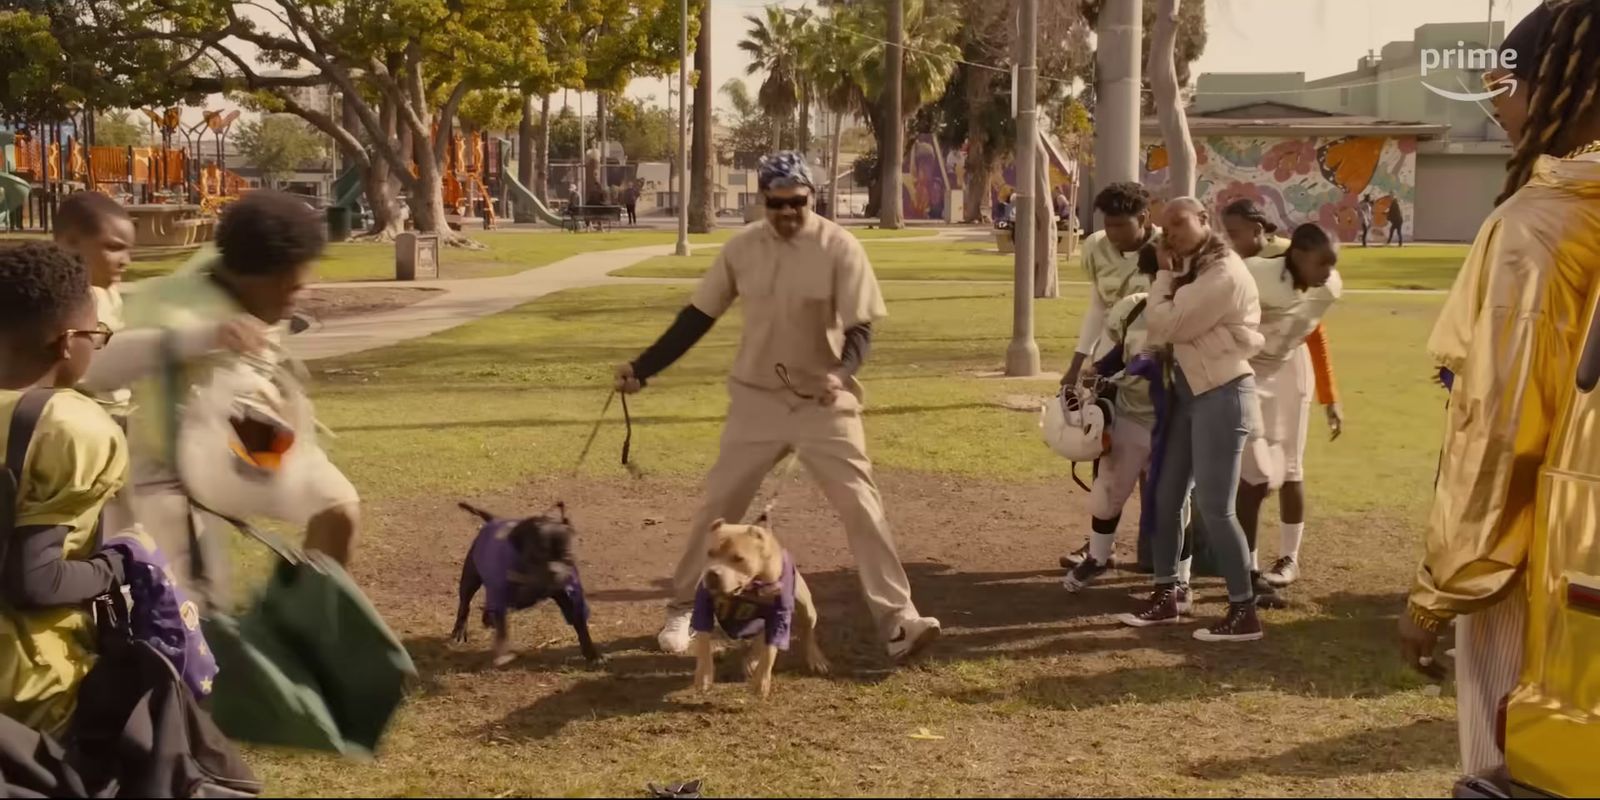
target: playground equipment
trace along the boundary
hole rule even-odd
[[[457,225],[474,216],[474,205],[481,213],[485,228],[493,228],[497,219],[495,208],[496,202],[489,189],[487,178],[498,174],[498,170],[489,168],[484,145],[484,137],[476,130],[464,136],[457,132],[451,134],[446,161],[442,169],[443,198],[446,209],[458,218]]]
[[[0,131],[6,150],[5,177],[0,179],[0,227],[49,231],[59,199],[74,191],[98,190],[128,205],[141,233],[136,245],[192,244],[208,240],[213,224],[201,218],[214,216],[222,206],[241,195],[246,185],[243,179],[223,167],[225,137],[239,113],[206,111],[200,124],[182,128],[180,110],[171,107],[161,113],[144,110],[161,134],[161,147],[85,146],[79,138],[80,126],[58,124]],[[198,157],[206,128],[216,136],[217,162],[201,164]],[[181,130],[188,139],[188,146],[172,147],[174,134]],[[137,224],[141,214],[153,220],[148,226]],[[172,205],[176,209],[154,209]]]

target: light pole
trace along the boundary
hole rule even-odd
[[[680,0],[680,43],[679,100],[678,185],[676,189],[678,220],[678,232],[675,255],[686,256],[690,254],[688,242],[688,188],[687,181],[689,152],[687,114],[688,30],[688,0]]]
[[[1036,89],[1037,55],[1037,0],[1021,0],[1018,21],[1019,63],[1017,87],[1018,115],[1015,163],[1016,185],[1012,200],[1016,211],[1014,219],[1014,304],[1012,340],[1007,350],[1006,375],[1012,377],[1029,377],[1039,374],[1040,354],[1034,335],[1033,315],[1035,222],[1039,199],[1036,195],[1036,153],[1038,145]]]

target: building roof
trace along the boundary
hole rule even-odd
[[[1308,107],[1271,100],[1259,100],[1213,110],[1203,115],[1209,118],[1261,119],[1282,118],[1318,118],[1338,116],[1334,113]]]
[[[1191,134],[1198,137],[1232,135],[1321,136],[1412,136],[1427,138],[1444,135],[1450,126],[1440,124],[1386,120],[1376,117],[1346,115],[1245,117],[1235,116],[1218,116],[1214,113],[1205,115],[1188,115],[1187,120]],[[1142,134],[1160,136],[1159,122],[1155,117],[1146,117],[1141,124]]]

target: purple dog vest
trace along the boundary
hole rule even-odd
[[[779,579],[776,583],[761,581],[753,582],[737,595],[714,597],[702,582],[696,592],[691,628],[698,633],[710,633],[718,623],[727,635],[735,639],[748,639],[764,632],[766,643],[786,651],[789,646],[795,599],[796,574],[791,555],[785,550]]]
[[[521,520],[512,519],[491,521],[481,527],[472,547],[470,556],[483,583],[485,594],[484,613],[497,615],[512,610],[521,610],[534,604],[515,601],[512,585],[512,574],[518,562],[518,554],[508,534]],[[562,604],[562,612],[568,624],[574,626],[589,619],[589,610],[576,566],[569,563],[570,577],[562,584],[561,591],[568,603]]]

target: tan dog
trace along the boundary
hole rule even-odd
[[[700,691],[709,691],[714,678],[712,629],[719,623],[731,638],[750,640],[745,656],[745,672],[752,692],[763,699],[770,694],[772,672],[778,651],[786,647],[791,633],[800,637],[808,670],[825,675],[830,667],[816,639],[817,612],[808,587],[785,550],[770,531],[758,525],[730,525],[719,519],[711,525],[715,537],[708,554],[708,564],[697,593],[694,617],[696,667],[693,686]]]

